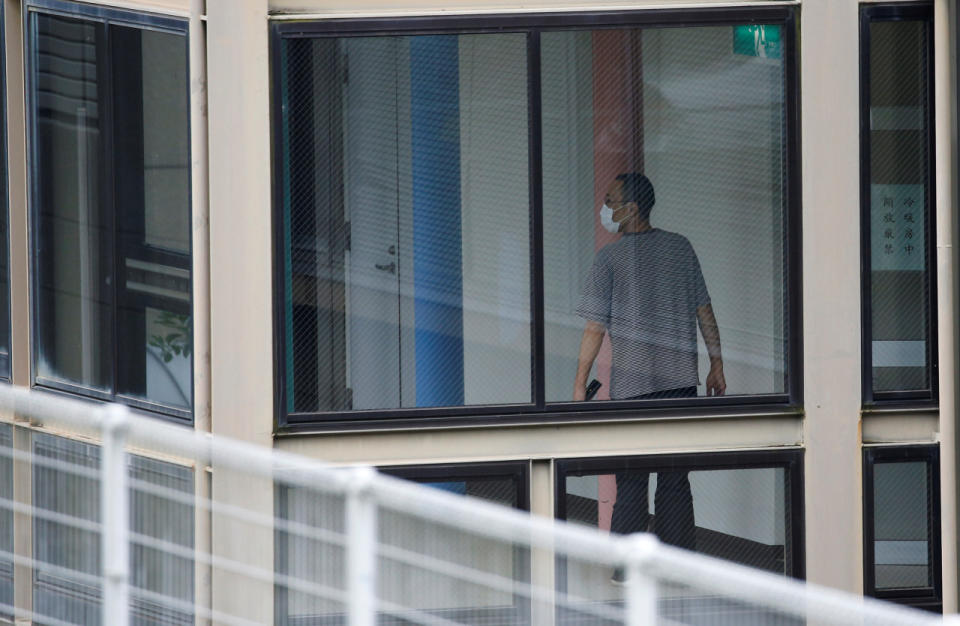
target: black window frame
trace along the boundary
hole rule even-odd
[[[868,408],[894,409],[902,407],[935,408],[938,404],[938,358],[935,183],[935,158],[936,142],[935,131],[933,2],[861,4],[860,9],[860,169],[861,265],[861,330],[862,345],[861,376],[863,405]],[[925,191],[927,212],[925,216],[926,258],[926,285],[928,318],[926,362],[930,384],[927,390],[895,391],[873,391],[871,237],[870,225],[871,205],[870,42],[870,23],[880,21],[926,21],[926,52],[928,56],[927,97],[928,105],[925,118],[927,141],[928,180]]]
[[[189,19],[164,14],[82,3],[69,0],[25,0],[23,9],[28,187],[27,201],[30,227],[31,361],[31,384],[33,388],[105,402],[119,402],[156,417],[182,424],[192,425],[194,420],[193,392],[195,373],[195,359],[191,354],[191,407],[187,409],[117,392],[122,333],[117,318],[121,278],[126,274],[120,260],[124,250],[130,247],[120,235],[119,226],[124,217],[116,208],[116,178],[111,154],[115,145],[113,125],[117,122],[111,105],[107,107],[104,135],[98,154],[103,163],[102,186],[99,201],[107,205],[113,225],[111,230],[112,262],[112,285],[110,349],[111,367],[110,391],[104,391],[70,381],[38,376],[37,368],[41,339],[38,321],[41,304],[40,277],[37,271],[40,245],[39,184],[36,135],[38,126],[35,71],[35,42],[32,25],[33,15],[47,15],[87,21],[102,26],[104,30],[103,49],[98,51],[97,68],[103,68],[104,100],[112,103],[115,96],[110,31],[112,25],[148,31],[155,31],[182,36],[188,62],[184,69],[188,112],[191,100],[189,56],[190,52]],[[189,251],[184,254],[140,246],[151,260],[176,264],[181,256],[187,256],[190,300],[188,306],[192,336],[195,325],[194,314],[193,276],[194,250],[192,236]],[[187,224],[192,223],[193,207],[191,194],[187,207]],[[192,168],[187,175],[187,187],[192,190],[193,175]],[[190,138],[192,117],[188,114],[186,133]],[[193,146],[187,141],[188,159],[192,159]]]
[[[412,427],[562,423],[632,418],[657,418],[695,414],[717,416],[752,414],[798,415],[802,401],[802,298],[799,76],[798,54],[799,14],[795,6],[742,8],[632,10],[503,15],[336,19],[319,21],[275,20],[271,27],[274,289],[274,333],[275,433],[281,435],[336,430]],[[525,32],[527,36],[529,193],[530,201],[531,403],[404,408],[293,413],[287,410],[286,335],[285,307],[283,193],[284,134],[281,49],[287,39]],[[783,186],[784,297],[786,304],[785,338],[787,387],[783,393],[686,399],[616,400],[590,404],[582,402],[545,402],[542,167],[540,32],[653,27],[726,26],[763,23],[782,26],[785,132]]]
[[[938,443],[901,446],[884,445],[864,447],[862,456],[863,490],[863,587],[865,595],[934,612],[942,612],[943,595],[942,590],[941,517],[940,482],[940,452]],[[873,521],[875,516],[874,497],[874,465],[878,463],[923,462],[927,465],[928,486],[931,501],[930,524],[931,537],[928,544],[929,566],[933,571],[934,586],[930,587],[894,589],[877,589],[875,583],[875,554],[874,550],[875,530]]]
[[[791,569],[785,574],[802,581],[806,574],[805,565],[804,450],[800,448],[790,449],[668,454],[566,459],[555,461],[555,517],[560,520],[567,520],[566,493],[566,476],[610,474],[623,471],[691,471],[734,470],[783,468],[789,485],[789,494],[785,495],[789,508],[789,522],[790,528],[785,537],[789,543],[791,558]],[[557,589],[565,593],[567,581],[565,560],[558,556],[557,567]]]
[[[440,481],[447,482],[465,481],[473,479],[509,479],[514,481],[518,486],[516,510],[530,512],[530,472],[529,463],[524,461],[499,461],[492,462],[403,465],[377,466],[378,472],[406,480],[428,485],[432,482]]]

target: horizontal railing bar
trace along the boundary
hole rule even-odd
[[[14,616],[18,624],[21,619],[27,620],[31,623],[41,624],[51,626],[76,626],[74,624],[46,616],[8,604],[0,602],[0,610],[7,612]]]
[[[44,520],[53,522],[94,533],[100,533],[102,529],[101,523],[29,505],[5,498],[0,497],[0,508],[11,510],[12,512],[30,516]]]
[[[98,468],[69,462],[28,451],[21,450],[10,447],[0,447],[0,455],[18,462],[46,468],[97,481],[100,477]]]

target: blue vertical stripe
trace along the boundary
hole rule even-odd
[[[464,404],[464,388],[462,286],[459,89],[459,48],[457,36],[418,36],[411,39],[411,102],[412,136],[414,272],[416,368],[416,406],[451,406]]]

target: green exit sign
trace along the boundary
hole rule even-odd
[[[782,59],[781,37],[782,27],[778,25],[738,25],[733,27],[733,53],[766,58]]]

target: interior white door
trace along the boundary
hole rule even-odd
[[[345,192],[350,224],[348,336],[350,348],[349,384],[352,389],[354,410],[400,407],[400,247],[398,219],[400,210],[398,105],[397,38],[355,38],[346,43],[348,69],[344,108],[345,140]]]

